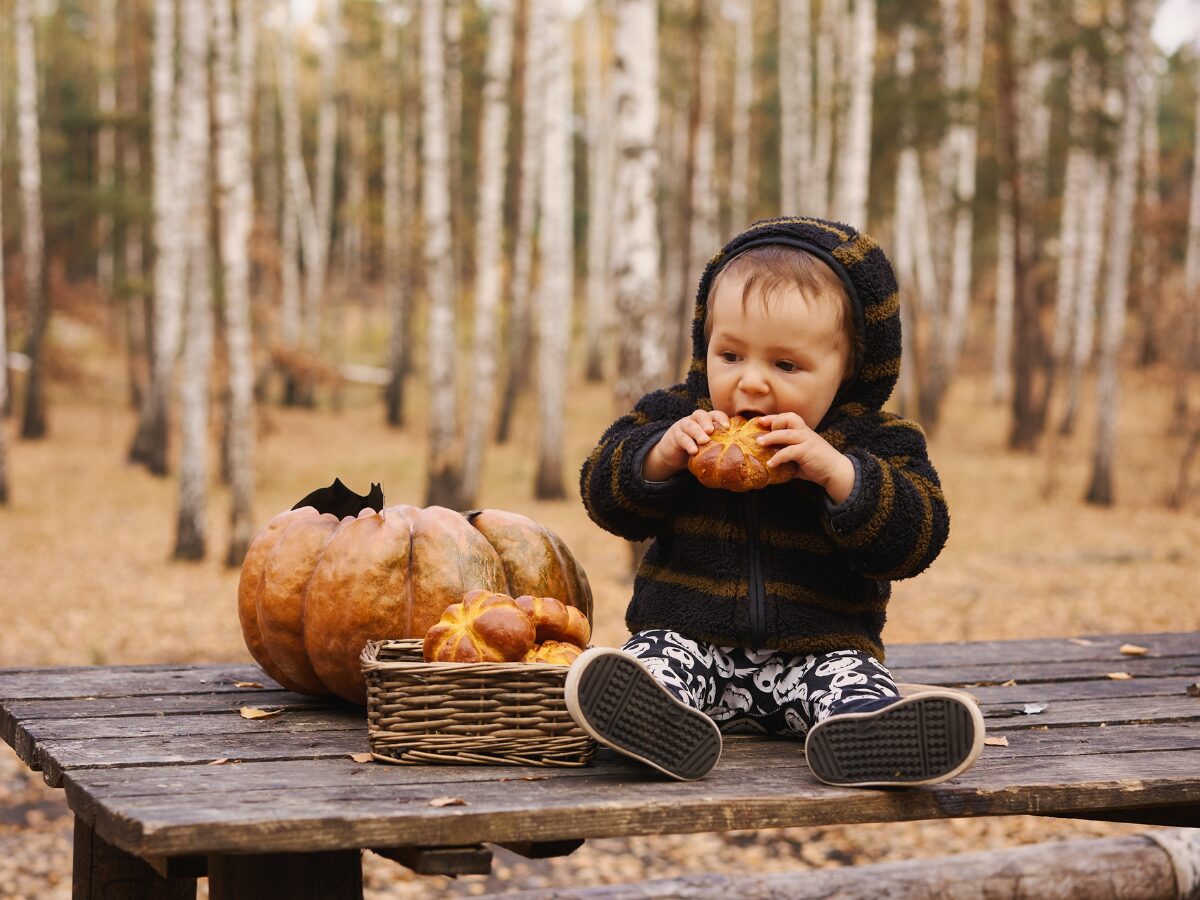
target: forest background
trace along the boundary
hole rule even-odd
[[[577,469],[605,426],[646,389],[679,380],[698,273],[722,242],[758,217],[803,211],[864,226],[886,248],[899,271],[907,346],[894,408],[923,423],[954,514],[950,544],[930,572],[895,587],[889,642],[1199,629],[1200,505],[1190,487],[1200,446],[1200,101],[1195,2],[1139,0],[379,0],[0,0],[0,362],[0,665],[247,660],[233,603],[241,554],[268,517],[338,475],[358,491],[382,481],[388,502],[498,507],[528,514],[561,534],[589,572],[597,600],[597,643],[621,643],[631,551],[587,521],[575,488]],[[1015,819],[593,842],[565,862],[502,862],[491,881],[425,882],[378,858],[367,869],[371,897],[622,880],[666,872],[836,865],[1119,830],[1120,826]],[[60,798],[38,785],[6,749],[0,757],[0,896],[66,896],[71,821]]]

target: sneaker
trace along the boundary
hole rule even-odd
[[[882,706],[832,715],[809,729],[805,745],[806,758],[815,777],[830,785],[875,787],[928,785],[954,778],[975,763],[983,746],[984,721],[976,704],[955,691],[929,690],[896,699]]]
[[[592,648],[580,655],[570,667],[565,684],[566,705],[576,723],[592,737],[616,751],[648,765],[678,780],[696,780],[708,773],[719,759],[722,743],[720,730],[708,716],[678,700],[634,657],[612,648]]]

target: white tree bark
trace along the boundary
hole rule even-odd
[[[835,207],[837,217],[863,231],[868,228],[867,211],[870,165],[872,105],[876,38],[876,0],[854,0],[854,28],[852,77],[848,119],[848,132],[842,145],[839,168],[837,201]]]
[[[453,293],[453,249],[451,245],[451,206],[445,66],[445,36],[442,0],[421,0],[422,153],[423,167],[422,204],[425,231],[424,254],[428,300],[427,344],[428,348],[429,439],[427,504],[459,508],[459,476],[456,457],[457,414],[455,357],[455,297]]]
[[[38,105],[38,86],[35,39],[31,0],[16,0],[13,35],[15,46],[20,208],[22,212],[22,259],[29,328],[26,350],[30,360],[21,433],[24,438],[41,438],[46,430],[43,383],[45,363],[43,349],[49,314],[48,300],[45,295],[42,270],[44,242],[41,193],[40,131]]]
[[[102,295],[111,302],[114,285],[113,217],[111,213],[112,193],[115,182],[116,160],[116,133],[113,122],[117,109],[117,84],[116,75],[118,64],[116,49],[117,16],[116,0],[97,0],[97,111],[100,121],[97,137],[97,186],[103,194],[97,220],[97,279]]]
[[[181,444],[175,558],[200,559],[205,555],[208,466],[207,447],[209,412],[209,371],[212,354],[213,327],[209,235],[209,195],[210,133],[208,66],[211,8],[206,0],[184,0],[181,8],[180,161],[185,173],[183,194],[186,211],[183,228],[187,249],[187,285],[186,324],[181,383]]]
[[[217,151],[217,199],[220,218],[220,249],[223,267],[225,335],[229,370],[229,400],[226,426],[227,456],[231,496],[231,534],[225,564],[239,567],[257,528],[253,515],[255,460],[252,340],[248,248],[253,216],[253,194],[250,149],[250,93],[244,89],[245,82],[253,79],[255,70],[253,45],[235,61],[231,0],[214,0],[213,13],[215,60],[214,78]],[[240,0],[238,13],[239,40],[244,29],[253,31],[256,18],[250,9],[255,0]],[[240,39],[237,50],[246,45]]]
[[[337,101],[341,38],[340,15],[340,0],[325,0],[325,43],[321,53],[320,90],[314,212],[318,238],[313,254],[305,256],[305,297],[304,324],[307,345],[314,349],[320,349],[322,309],[326,285],[330,245],[332,238],[333,198],[338,122]]]
[[[680,340],[678,355],[684,369],[691,357],[691,329],[694,305],[691,301],[695,281],[707,262],[722,244],[719,233],[719,198],[715,175],[716,85],[717,70],[714,29],[710,20],[705,19],[700,46],[693,49],[700,56],[699,81],[695,86],[699,110],[692,183],[691,218],[685,225],[689,230],[688,246],[690,253],[687,268],[689,278],[684,287],[688,302],[682,304],[678,324]]]
[[[1007,402],[1012,396],[1013,382],[1011,365],[1015,307],[1015,250],[1015,232],[1012,211],[1011,189],[1003,181],[998,188],[997,266],[994,317],[992,371],[992,399],[996,402]]]
[[[617,0],[616,13],[614,89],[617,118],[615,125],[617,159],[614,190],[614,273],[618,318],[621,322],[615,400],[620,412],[628,411],[647,390],[661,385],[666,374],[667,360],[659,298],[659,271],[660,249],[657,227],[658,154],[655,139],[658,121],[658,15],[655,0]]]
[[[143,227],[139,218],[133,216],[126,222],[123,244],[123,292],[125,297],[124,314],[131,408],[140,409],[145,397],[148,378],[147,370],[150,360],[147,325],[147,304],[145,287]],[[135,59],[126,58],[121,61],[119,105],[124,116],[133,117],[141,108],[141,93],[139,83],[139,67]],[[142,178],[142,158],[139,139],[136,135],[126,132],[120,145],[120,162],[124,185],[139,186]]]
[[[1097,406],[1098,414],[1090,484],[1086,496],[1088,503],[1110,506],[1114,501],[1113,472],[1118,404],[1117,358],[1123,332],[1132,242],[1132,222],[1137,182],[1139,149],[1145,96],[1140,82],[1146,71],[1149,54],[1149,30],[1155,5],[1154,0],[1133,0],[1128,14],[1123,85],[1126,110],[1120,126],[1110,231],[1106,255],[1105,289],[1100,350],[1098,358]]]
[[[546,6],[545,133],[541,196],[542,222],[539,239],[542,277],[538,292],[538,454],[534,495],[539,499],[560,499],[566,496],[563,469],[566,411],[566,388],[569,376],[568,351],[574,290],[572,123],[573,119],[573,44],[570,23],[561,3],[551,3]]]
[[[400,8],[396,0],[387,0],[383,9],[383,90],[384,94],[383,133],[383,158],[384,288],[389,320],[388,363],[390,378],[387,394],[387,420],[390,425],[401,426],[404,417],[403,395],[406,366],[406,350],[404,336],[406,313],[406,289],[403,279],[404,240],[401,113],[402,99],[399,47]]]
[[[816,100],[812,162],[813,214],[826,217],[830,214],[831,176],[836,101],[839,89],[838,27],[844,14],[846,0],[821,0],[816,45]]]
[[[1145,123],[1141,152],[1142,156],[1144,226],[1143,233],[1138,303],[1141,322],[1141,346],[1139,350],[1139,364],[1152,361],[1157,353],[1158,337],[1154,312],[1158,305],[1160,285],[1160,223],[1162,200],[1159,184],[1160,172],[1160,144],[1158,118],[1160,78],[1157,72],[1152,71],[1146,80]]]
[[[812,69],[810,31],[810,5],[808,0],[781,0],[779,7],[779,47],[780,132],[781,136],[780,209],[788,215],[808,209],[811,201],[812,91]]]
[[[175,0],[155,0],[151,114],[152,118],[155,268],[154,279],[154,351],[149,385],[140,414],[138,430],[130,453],[130,460],[145,464],[151,472],[161,475],[167,472],[168,410],[182,330],[186,252],[181,230],[184,207],[181,184],[184,173],[179,153],[175,74],[176,26]]]
[[[1083,203],[1081,240],[1077,294],[1070,325],[1071,334],[1070,359],[1060,431],[1063,435],[1072,433],[1079,406],[1084,372],[1094,353],[1094,337],[1096,310],[1111,180],[1108,163],[1097,159],[1088,151],[1083,160],[1083,175],[1088,187]]]
[[[750,119],[754,91],[753,72],[754,50],[754,0],[740,0],[733,9],[736,16],[735,31],[734,92],[732,118],[732,147],[730,171],[730,205],[733,231],[739,232],[749,224],[751,170],[750,137]],[[804,162],[812,182],[811,159]]]
[[[542,135],[544,120],[542,84],[543,77],[545,0],[528,0],[526,10],[526,27],[524,57],[524,88],[522,102],[521,156],[519,166],[516,233],[514,243],[509,310],[508,363],[505,388],[496,438],[502,442],[507,439],[518,396],[526,386],[529,370],[527,362],[532,343],[531,296],[531,277],[540,183],[539,168],[544,150]]]
[[[494,429],[497,405],[497,371],[499,345],[498,311],[502,285],[502,259],[504,240],[502,222],[507,164],[506,145],[509,121],[508,92],[512,62],[514,16],[512,0],[495,0],[490,11],[478,163],[477,226],[475,245],[475,310],[473,332],[472,370],[468,416],[473,438],[464,442],[462,497],[467,506],[475,506],[481,483],[485,452]]]
[[[609,285],[610,208],[612,163],[611,92],[602,75],[603,31],[598,1],[590,0],[585,11],[585,113],[587,124],[587,176],[588,180],[587,231],[587,284],[585,326],[585,370],[588,381],[601,381],[604,374],[604,362],[612,321]]]
[[[291,186],[285,183],[280,243],[281,290],[280,335],[283,347],[291,354],[300,347],[302,326],[301,319],[301,295],[299,215]]]

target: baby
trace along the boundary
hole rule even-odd
[[[581,493],[588,513],[601,527],[630,540],[653,539],[637,573],[626,620],[632,635],[621,650],[597,647],[581,655],[568,674],[565,699],[575,721],[599,741],[676,779],[703,777],[719,759],[722,731],[746,730],[805,739],[806,758],[815,776],[828,784],[866,786],[930,784],[956,776],[972,764],[982,748],[984,727],[978,708],[958,692],[930,689],[902,696],[885,666],[881,634],[892,580],[914,576],[931,564],[947,540],[948,510],[919,425],[881,410],[898,377],[901,347],[897,284],[889,261],[870,237],[844,225],[811,218],[779,218],[760,221],[728,243],[709,263],[700,282],[693,325],[693,360],[685,383],[649,393],[606,431],[582,468]],[[767,465],[793,474],[790,480],[745,493],[705,488],[688,471],[688,462],[734,414],[757,419],[768,431],[756,440],[775,451]]]

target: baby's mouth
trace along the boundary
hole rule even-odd
[[[737,414],[748,421],[751,419],[767,414],[761,411],[753,409],[749,409],[745,410],[740,410]]]

